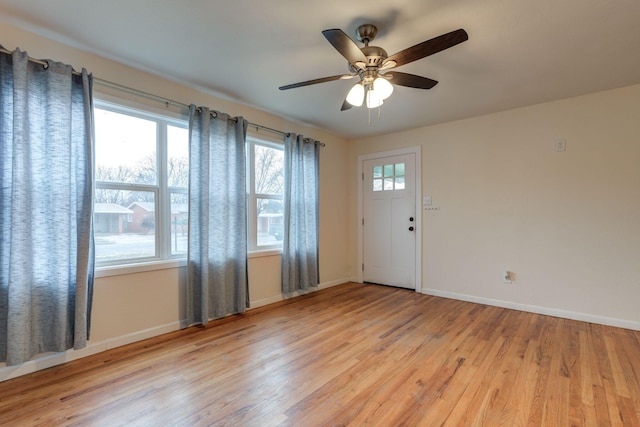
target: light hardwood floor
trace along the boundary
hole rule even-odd
[[[0,384],[0,425],[192,426],[199,425],[264,426],[273,425],[312,426],[370,425],[391,426],[541,425],[548,426],[640,426],[640,332],[632,331],[423,295],[389,287],[348,283],[212,323],[204,328],[192,328],[122,347]]]

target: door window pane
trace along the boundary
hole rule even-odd
[[[395,165],[395,182],[394,189],[397,190],[401,190],[405,189],[405,164],[403,163],[399,163]]]
[[[384,190],[386,191],[395,189],[394,188],[394,179],[392,178],[385,178],[384,181]]]
[[[396,163],[398,164],[393,164],[381,166],[373,166],[373,191],[380,191],[405,190],[405,163]]]

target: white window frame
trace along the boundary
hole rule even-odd
[[[259,145],[284,151],[284,143],[276,139],[267,138],[263,135],[258,136],[248,135],[246,139],[247,148],[246,153],[247,167],[247,185],[248,227],[248,236],[247,240],[249,254],[253,256],[280,254],[282,251],[282,243],[258,246],[257,241],[257,199],[271,199],[284,201],[284,194],[280,195],[260,194],[255,193],[255,146]]]
[[[161,110],[145,105],[107,95],[96,94],[94,98],[94,108],[101,109],[153,121],[156,123],[156,169],[157,173],[155,185],[99,181],[95,180],[95,188],[131,191],[145,191],[154,193],[155,211],[155,256],[96,262],[97,277],[174,267],[186,264],[186,254],[171,254],[171,210],[170,197],[172,193],[179,193],[188,194],[188,189],[180,187],[169,187],[167,178],[168,150],[167,125],[188,129],[188,117],[183,114]]]

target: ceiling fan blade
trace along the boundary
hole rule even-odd
[[[279,87],[280,90],[286,90],[306,86],[316,84],[333,81],[343,79],[349,79],[354,77],[358,75],[350,75],[338,75],[321,78],[300,82]]]
[[[330,29],[322,31],[322,32],[325,37],[342,56],[347,59],[350,64],[354,65],[359,62],[366,64],[367,58],[355,42],[340,29]]]
[[[345,99],[341,107],[340,111],[344,111],[352,108],[352,105]]]
[[[435,80],[428,78],[411,74],[399,72],[389,72],[384,75],[386,78],[390,78],[390,82],[395,85],[397,85],[415,88],[424,89],[430,89],[435,86],[438,82]]]
[[[394,66],[400,66],[434,54],[454,46],[467,40],[468,40],[468,35],[464,29],[458,29],[410,47],[391,56],[386,59],[382,64],[393,61],[397,64]]]

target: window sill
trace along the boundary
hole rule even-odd
[[[151,271],[183,267],[187,265],[187,260],[186,259],[177,259],[147,262],[123,265],[97,267],[95,271],[95,277],[97,278],[130,274]]]
[[[185,267],[187,264],[187,259],[174,259],[172,260],[168,260],[145,262],[132,264],[96,267],[95,272],[95,278],[107,277],[121,275],[158,270],[168,269],[181,267]],[[281,256],[282,250],[280,249],[267,249],[263,250],[252,251],[247,254],[249,259],[254,258],[276,256]]]
[[[252,251],[248,252],[248,257],[249,259],[254,258],[264,257],[275,256],[280,256],[282,253],[282,249],[278,248],[274,248],[276,249],[265,249]]]

